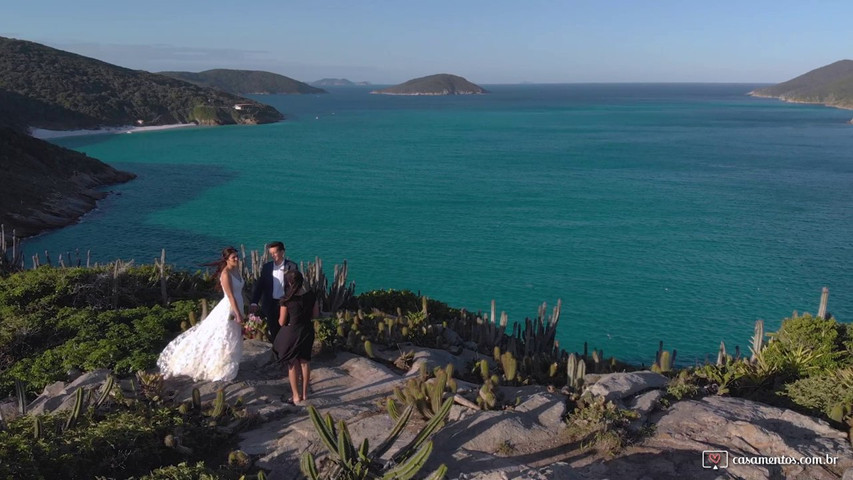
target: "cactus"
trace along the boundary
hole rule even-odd
[[[374,354],[372,342],[368,340],[365,340],[363,345],[365,352],[369,358],[374,358]]]
[[[192,391],[192,405],[195,410],[200,410],[202,405],[200,392],[199,389],[194,387]]]
[[[751,362],[757,362],[761,354],[764,347],[764,323],[762,319],[756,320],[754,330],[754,334],[752,339],[752,343],[750,348],[751,352]]]
[[[845,418],[851,414],[851,410],[853,410],[853,405],[849,405],[842,402],[834,405],[830,411],[829,418],[835,422],[842,423]]]
[[[331,454],[331,459],[334,464],[328,476],[332,478],[393,478],[406,479],[413,478],[423,466],[432,451],[432,443],[429,439],[443,424],[453,403],[452,399],[447,399],[441,407],[439,412],[425,425],[414,439],[392,456],[389,462],[378,461],[397,440],[411,417],[414,407],[410,405],[397,419],[395,425],[384,440],[370,452],[367,440],[362,442],[360,448],[356,449],[350,437],[346,423],[339,420],[336,429],[334,419],[328,414],[323,419],[313,406],[308,406],[309,416],[322,442]],[[319,476],[313,455],[307,451],[300,458],[300,469],[307,478],[316,480]],[[447,470],[443,466],[429,478],[437,478],[435,474],[442,474]]]
[[[210,415],[214,418],[220,418],[225,412],[225,406],[226,408],[225,400],[224,389],[219,389],[214,403],[214,407]]]
[[[726,351],[725,345],[723,341],[722,340],[719,348],[717,360],[716,365],[720,366],[725,365],[726,362],[728,358]]]
[[[574,352],[568,356],[567,367],[568,386],[577,392],[582,386],[583,382],[583,378],[586,373],[586,365],[582,358],[578,358]]]
[[[601,373],[603,370],[603,350],[600,351],[594,348],[592,353],[593,371],[595,373]]]
[[[483,410],[490,410],[495,409],[497,402],[497,396],[494,390],[493,383],[490,381],[486,381],[481,387],[478,393],[477,404]]]
[[[62,430],[65,431],[75,426],[78,420],[83,409],[84,397],[84,391],[82,387],[80,387],[76,390],[75,399],[75,404],[71,411],[67,420]]]
[[[194,311],[190,311],[188,314],[188,323],[190,327],[195,326],[197,323],[197,318]]]
[[[664,373],[672,371],[673,366],[677,352],[675,349],[671,355],[669,351],[663,350],[663,341],[659,341],[659,348],[656,354],[656,358],[651,370],[658,373]]]
[[[109,375],[102,388],[102,390],[98,397],[95,401],[94,405],[96,409],[101,407],[105,401],[109,396],[115,384],[115,378],[111,375]]]
[[[33,436],[34,440],[38,440],[42,437],[43,433],[43,427],[41,417],[35,416],[33,419]]]
[[[15,384],[16,394],[18,405],[18,409],[21,416],[26,415],[27,407],[26,391],[23,382],[16,378],[14,382]]]
[[[559,367],[558,363],[553,361],[549,367],[549,371],[548,374],[549,378],[551,378],[555,377],[558,371]]]
[[[509,351],[500,356],[500,360],[503,368],[504,373],[504,377],[507,382],[513,383],[515,380],[517,372],[517,361]]]
[[[484,359],[479,360],[481,361],[476,362],[474,369],[475,373],[479,368],[480,375],[484,382],[490,378],[489,367],[488,362]]]

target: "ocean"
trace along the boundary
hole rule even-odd
[[[607,356],[649,365],[661,340],[683,365],[715,357],[720,340],[747,353],[755,320],[764,319],[770,332],[794,311],[817,313],[822,286],[830,289],[828,310],[842,322],[853,319],[853,126],[848,124],[853,112],[746,96],[757,84],[572,84],[568,85],[486,85],[489,95],[446,97],[369,95],[370,87],[335,88],[327,95],[255,97],[289,116],[283,123],[255,126],[196,127],[141,133],[60,138],[51,140],[138,175],[138,179],[109,189],[114,192],[78,224],[26,241],[26,253],[91,251],[93,261],[107,262],[117,258],[150,263],[165,248],[169,262],[189,270],[215,258],[226,244],[260,250],[269,240],[285,241],[288,257],[298,262],[321,257],[329,278],[334,264],[346,261],[358,293],[376,289],[408,289],[463,309],[489,311],[491,300],[514,321],[536,316],[539,304],[563,301],[558,338],[564,349],[601,348]]]

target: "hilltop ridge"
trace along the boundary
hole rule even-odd
[[[329,93],[324,90],[286,76],[264,71],[221,69],[213,69],[196,73],[180,71],[169,71],[159,72],[159,74],[185,81],[199,86],[214,88],[234,94],[318,94]]]
[[[112,126],[147,126],[189,123],[209,125],[270,123],[284,119],[283,115],[273,108],[256,101],[209,88],[205,88],[165,76],[121,67],[98,60],[27,41],[0,37],[0,98],[14,100],[0,105],[0,124],[60,130],[89,129]],[[251,107],[238,110],[233,107],[239,103]]]

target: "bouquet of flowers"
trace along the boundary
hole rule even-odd
[[[243,324],[243,335],[244,339],[252,339],[267,340],[267,327],[265,321],[260,317],[251,312],[246,318]]]

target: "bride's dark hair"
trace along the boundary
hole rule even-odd
[[[292,299],[292,297],[300,295],[301,290],[304,282],[304,276],[297,270],[288,270],[285,274],[285,279],[287,295],[280,301],[282,305]]]
[[[218,280],[221,273],[225,268],[227,264],[227,260],[231,254],[236,254],[238,253],[237,249],[232,246],[228,246],[223,249],[221,253],[221,257],[219,260],[207,263],[202,264],[202,266],[216,267],[215,273],[213,278]],[[221,283],[216,280],[216,289],[222,290]]]

